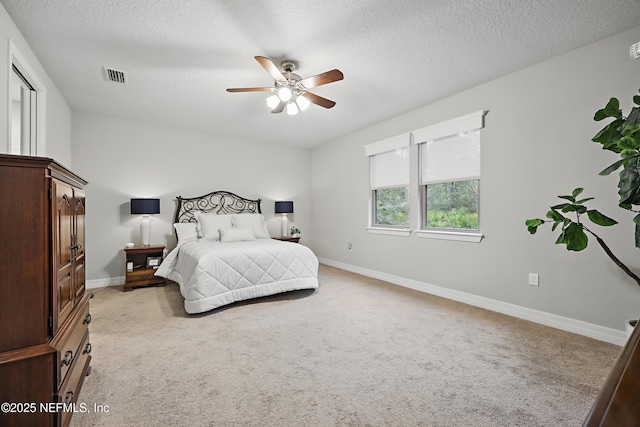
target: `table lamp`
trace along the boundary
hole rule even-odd
[[[282,236],[284,237],[288,236],[288,222],[287,213],[294,213],[293,206],[293,201],[275,201],[275,213],[278,214],[278,213],[282,214]]]
[[[149,246],[150,238],[150,225],[149,214],[160,214],[160,206],[159,199],[145,198],[131,198],[131,214],[142,214],[141,231],[142,244],[144,247]]]

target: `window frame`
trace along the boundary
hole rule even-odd
[[[9,61],[7,61],[7,86],[8,90],[7,103],[7,133],[6,144],[4,148],[5,152],[11,154],[31,156],[42,156],[46,154],[46,133],[45,129],[46,119],[46,92],[45,87],[37,77],[37,75],[13,42],[9,38]],[[15,73],[17,74],[17,78],[23,81],[30,90],[29,122],[28,125],[29,130],[28,153],[24,153],[21,144],[20,154],[13,151],[13,134],[15,125],[13,119],[13,100],[12,91],[14,87],[13,78]],[[20,126],[24,126],[21,121]]]
[[[480,213],[480,200],[481,176],[477,176],[478,184],[478,229],[432,228],[427,228],[427,185],[436,183],[423,183],[423,155],[422,150],[426,149],[426,142],[446,138],[458,134],[473,131],[480,131],[480,146],[481,144],[481,131],[484,127],[484,117],[488,111],[482,110],[473,113],[413,131],[412,133],[414,144],[418,145],[419,194],[420,200],[418,227],[414,234],[421,238],[461,241],[479,243],[483,237],[481,230]],[[471,179],[453,179],[441,182],[467,181]]]
[[[382,234],[402,236],[409,236],[411,232],[411,221],[410,217],[406,226],[400,225],[397,226],[377,224],[377,190],[389,188],[402,188],[406,187],[408,192],[409,214],[411,209],[411,181],[410,176],[411,164],[410,133],[405,133],[390,138],[366,145],[365,151],[369,165],[369,224],[367,228],[368,232],[376,234]],[[399,149],[403,149],[407,151],[407,180],[406,184],[399,185],[379,186],[374,187],[374,173],[372,164],[374,156],[392,152]]]

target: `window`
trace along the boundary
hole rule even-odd
[[[422,186],[425,216],[423,220],[423,228],[456,229],[478,230],[478,191],[480,176],[480,135],[478,130],[443,138],[421,144],[422,176]]]
[[[45,155],[44,133],[45,113],[44,108],[46,104],[44,87],[25,59],[17,49],[11,40],[9,40],[10,68],[8,75],[9,98],[8,121],[8,134],[7,143],[4,148],[9,154],[30,155]]]
[[[35,154],[36,138],[36,93],[33,87],[22,74],[15,65],[13,65],[10,79],[11,101],[10,148],[9,152],[12,154],[22,154],[24,155]]]
[[[409,133],[365,146],[366,153],[370,160],[371,196],[371,206],[370,231],[394,234],[408,234],[409,226],[409,173],[410,169],[409,156],[409,148],[410,138]]]
[[[420,236],[442,238],[445,234],[470,237],[459,240],[479,241],[482,237],[479,233],[480,148],[480,130],[483,126],[484,111],[475,113],[412,132],[415,142],[419,144],[420,158],[421,218]]]
[[[409,227],[409,161],[409,148],[405,147],[387,153],[376,155],[371,158],[373,201],[374,199],[374,211],[373,225],[384,227]]]

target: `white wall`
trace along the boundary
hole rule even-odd
[[[8,127],[9,120],[8,107],[8,80],[10,76],[11,65],[9,57],[9,39],[28,63],[29,68],[34,72],[36,79],[43,84],[45,93],[46,107],[46,121],[44,127],[44,137],[45,143],[44,150],[37,154],[53,158],[68,167],[72,168],[71,159],[71,110],[65,100],[40,63],[2,5],[0,3],[0,83],[0,141],[0,152],[5,153],[7,149]]]
[[[633,248],[631,216],[617,207],[617,177],[600,177],[596,174],[615,159],[590,140],[602,125],[591,120],[595,111],[603,107],[611,96],[618,97],[627,113],[640,86],[640,61],[629,58],[629,46],[640,40],[640,27],[554,59],[474,88],[314,149],[312,153],[312,206],[314,215],[312,247],[319,257],[357,268],[367,269],[616,329],[622,329],[624,319],[640,316],[640,289],[613,265],[593,240],[586,252],[568,253],[563,246],[554,245],[555,236],[548,228],[531,237],[523,224],[526,218],[543,217],[549,206],[560,202],[555,195],[568,194],[574,187],[585,186],[585,195],[597,197],[593,206],[623,223],[601,233],[621,259],[640,271],[640,252]],[[368,224],[369,171],[363,145],[482,109],[489,110],[482,135],[481,230],[485,237],[480,244],[369,234],[365,229]],[[527,282],[529,272],[540,273],[540,287],[530,287]],[[347,250],[347,242],[353,243],[353,252]]]
[[[90,182],[86,188],[87,202],[87,246],[90,250],[87,259],[87,279],[92,280],[124,277],[124,255],[122,249],[127,242],[141,243],[139,229],[140,217],[130,215],[129,199],[135,197],[156,197],[161,199],[161,213],[151,218],[152,228],[151,243],[166,244],[172,249],[176,244],[172,226],[176,196],[195,197],[216,190],[227,190],[248,198],[263,198],[262,209],[272,236],[280,235],[280,222],[274,213],[274,200],[293,200],[295,213],[289,216],[289,224],[298,226],[302,232],[302,242],[306,241],[311,225],[309,188],[310,151],[264,144],[160,125],[113,118],[76,111],[73,117],[73,157],[74,171]]]

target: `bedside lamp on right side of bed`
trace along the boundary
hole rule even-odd
[[[153,198],[132,198],[130,201],[131,209],[130,211],[132,215],[142,215],[141,231],[142,247],[149,247],[150,235],[150,227],[149,214],[160,214],[160,203],[159,199]]]
[[[293,205],[293,201],[275,201],[275,213],[278,214],[278,213],[282,214],[282,231],[281,229],[282,238],[288,236],[288,222],[287,213],[294,213]]]

